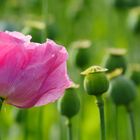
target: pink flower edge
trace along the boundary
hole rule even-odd
[[[5,98],[5,103],[13,105],[20,108],[29,108],[35,106],[41,106],[55,101],[60,98],[63,94],[65,90],[71,86],[72,82],[69,78],[67,71],[66,62],[68,58],[68,54],[66,50],[63,46],[57,44],[53,41],[49,39],[44,43],[42,44],[30,42],[31,36],[25,36],[18,32],[0,32],[0,36],[1,40],[0,43],[0,47],[3,51],[0,52],[0,77],[1,75],[0,84],[0,96]],[[10,41],[10,46],[9,44]]]

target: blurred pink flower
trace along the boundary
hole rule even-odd
[[[68,57],[67,51],[64,47],[57,44],[51,40],[47,40],[46,42],[42,44],[30,42],[31,36],[25,36],[18,32],[0,32],[0,97],[4,98],[6,103],[22,108],[28,108],[34,106],[39,106],[47,104],[56,100],[63,95],[64,90],[69,87],[70,87],[71,83],[67,74],[66,61]]]

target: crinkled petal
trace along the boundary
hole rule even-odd
[[[11,92],[11,90],[13,90],[12,84],[16,77],[21,71],[21,70],[25,65],[27,57],[25,52],[24,48],[16,47],[16,46],[11,49],[7,48],[7,51],[5,47],[5,51],[0,51],[0,96],[5,98],[9,97],[8,96]]]
[[[20,72],[15,78],[12,83],[12,89],[13,89],[9,95],[6,101],[8,103],[17,106],[17,107],[26,108],[34,106],[38,106],[46,104],[54,101],[63,95],[64,90],[70,86],[71,82],[68,77],[66,67],[66,62],[68,55],[65,49],[61,46],[56,44],[52,41],[51,40],[47,40],[47,42],[41,45],[41,44],[36,45],[36,47],[33,47],[34,44],[29,44],[26,49],[27,56],[28,56],[26,60],[26,67],[24,64],[24,68],[22,68]]]
[[[1,53],[0,51],[1,55],[6,52],[10,50],[11,49],[15,48],[16,47],[23,47],[23,41],[18,39],[19,38],[16,38],[12,36],[11,36],[8,34],[4,32],[0,32],[0,49]]]
[[[29,35],[25,36],[25,35],[19,32],[14,31],[12,32],[7,31],[4,33],[6,33],[13,37],[23,41],[24,42],[30,42],[30,41],[32,37]]]

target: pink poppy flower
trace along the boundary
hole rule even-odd
[[[51,40],[47,40],[46,42],[42,44],[30,42],[31,36],[25,36],[18,32],[0,32],[0,97],[3,98],[6,103],[22,108],[27,108],[35,106],[39,106],[47,104],[56,100],[63,95],[65,89],[70,87],[71,82],[67,74],[66,61],[68,57],[67,51],[64,47],[57,44]]]

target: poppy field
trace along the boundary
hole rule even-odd
[[[140,0],[46,0],[0,0],[0,140],[140,140],[140,108],[140,53]]]

